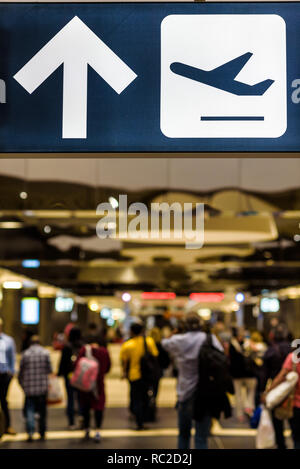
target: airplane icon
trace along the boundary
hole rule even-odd
[[[171,71],[174,73],[184,77],[219,89],[239,96],[260,96],[264,94],[275,81],[271,79],[267,79],[254,85],[248,85],[242,82],[236,81],[235,78],[252,56],[252,52],[248,52],[212,70],[207,71],[179,62],[173,62],[170,66]]]

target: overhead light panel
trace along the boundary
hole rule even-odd
[[[27,268],[39,268],[40,266],[40,261],[36,259],[27,259],[22,261],[22,267]]]
[[[12,221],[7,220],[5,221],[0,221],[0,228],[3,229],[18,229],[23,227],[23,223],[19,221],[10,220]]]
[[[212,313],[210,309],[199,309],[197,312],[197,313],[202,319],[207,321],[211,319],[211,317]]]
[[[176,298],[176,294],[173,292],[144,292],[141,294],[141,298],[144,300],[171,300]]]
[[[192,301],[207,303],[219,302],[223,300],[225,295],[221,292],[202,292],[200,293],[191,293],[189,297]]]
[[[21,289],[22,287],[22,283],[18,281],[5,281],[3,284],[3,288],[6,289]]]

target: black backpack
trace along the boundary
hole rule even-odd
[[[151,354],[148,348],[146,339],[144,336],[144,354],[141,359],[140,363],[142,379],[145,383],[150,384],[150,385],[156,382],[160,377],[160,368],[157,357]]]
[[[212,396],[215,395],[219,395],[227,392],[233,394],[234,390],[228,360],[225,354],[213,345],[211,334],[207,334],[207,337],[204,343],[200,349],[198,365],[199,375],[199,386],[202,390],[204,394]]]

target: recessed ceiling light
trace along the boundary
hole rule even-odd
[[[109,203],[111,204],[112,208],[116,209],[117,208],[119,207],[119,203],[117,199],[111,196],[110,198],[109,196]]]
[[[123,293],[122,298],[123,301],[125,302],[129,302],[131,299],[131,295],[128,293]]]
[[[243,293],[240,292],[236,294],[235,299],[238,303],[242,303],[244,301],[245,297]]]
[[[88,306],[91,311],[96,312],[99,310],[99,306],[98,303],[97,303],[93,301],[92,301],[88,303]]]

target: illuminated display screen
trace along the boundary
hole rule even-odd
[[[57,297],[55,301],[55,308],[57,312],[71,312],[73,308],[74,304],[74,300],[71,298]]]
[[[33,298],[35,297],[29,298],[30,297],[26,298],[21,299],[21,320],[22,324],[28,324],[32,325],[40,323],[39,322],[39,307],[40,303],[38,298]]]
[[[269,312],[278,312],[280,308],[280,304],[278,299],[276,298],[262,298],[260,303],[260,307],[261,311],[266,313]]]

